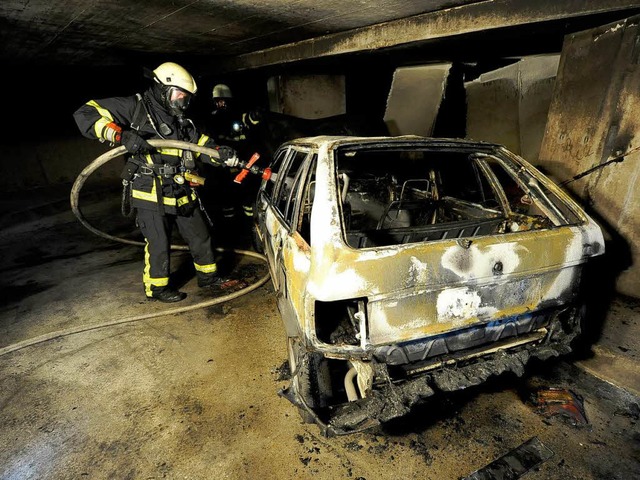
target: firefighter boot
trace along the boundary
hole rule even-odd
[[[223,283],[223,279],[215,273],[205,273],[197,271],[196,272],[197,283],[200,288],[206,288],[219,287]]]
[[[162,302],[169,303],[177,302],[182,300],[186,298],[187,294],[173,289],[165,286],[166,287],[151,287],[152,295],[147,297],[149,299],[153,299],[158,300]]]
[[[235,286],[239,283],[237,280],[227,279],[229,278],[223,278],[214,273],[208,273],[196,272],[197,281],[199,288],[205,288],[217,290],[220,290]]]

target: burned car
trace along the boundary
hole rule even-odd
[[[267,259],[286,333],[291,380],[283,394],[299,407],[304,419],[317,422],[325,434],[343,434],[367,428],[407,413],[413,405],[440,391],[453,391],[481,383],[490,376],[511,370],[520,376],[531,357],[545,359],[569,352],[583,320],[582,273],[590,258],[604,253],[603,231],[564,191],[526,161],[499,145],[462,140],[413,137],[320,137],[297,139],[281,146],[273,157],[271,179],[262,183],[256,202],[256,239]]]

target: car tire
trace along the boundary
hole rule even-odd
[[[291,386],[299,401],[305,404],[298,407],[298,411],[304,423],[315,423],[315,416],[308,410],[314,407],[316,402],[313,394],[314,388],[317,389],[314,385],[315,372],[314,363],[302,346],[299,337],[288,337],[287,341],[288,345],[289,363],[291,374]]]

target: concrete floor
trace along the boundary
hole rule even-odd
[[[640,398],[639,365],[640,301],[618,298],[611,307],[593,357],[533,363],[525,378],[507,374],[477,388],[438,397],[401,419],[363,433],[331,438],[322,437],[314,424],[303,424],[295,408],[277,392],[288,384],[284,334],[270,282],[255,291],[224,304],[73,334],[0,355],[0,479],[213,479],[306,479],[396,479],[400,478],[461,479],[536,436],[554,455],[525,476],[532,479],[640,479]],[[177,307],[144,300],[141,284],[142,253],[139,247],[112,243],[85,230],[66,206],[66,191],[53,200],[44,195],[39,207],[21,211],[4,201],[5,226],[0,234],[1,274],[0,349],[51,332],[82,328]],[[565,387],[582,396],[589,424],[577,428],[557,417],[545,418],[536,412],[530,400],[538,386]],[[131,232],[131,223],[120,216],[118,205],[108,200],[88,203],[82,210],[94,225],[118,236]],[[207,299],[181,266],[189,263],[188,253],[176,252],[173,258],[189,296],[180,306],[192,305]],[[258,277],[265,269],[256,259],[237,259],[246,272],[254,265]]]

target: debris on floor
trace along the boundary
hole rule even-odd
[[[461,480],[487,480],[504,479],[515,480],[521,477],[532,469],[554,456],[554,452],[547,447],[536,437],[532,438],[486,466],[474,472]]]
[[[234,293],[247,287],[256,282],[268,272],[266,265],[245,264],[247,265],[234,266],[221,280],[220,283],[211,288],[206,290],[206,296],[213,297]],[[221,312],[215,311],[212,313],[220,313],[225,314],[228,312]]]
[[[537,413],[548,419],[557,417],[573,426],[583,426],[589,423],[584,409],[583,398],[572,391],[564,388],[546,387],[537,390],[534,394],[532,400],[536,413]]]
[[[222,290],[228,290],[233,289],[234,291],[239,289],[244,288],[247,286],[246,282],[236,279],[229,279],[221,283],[221,284],[219,288]]]

